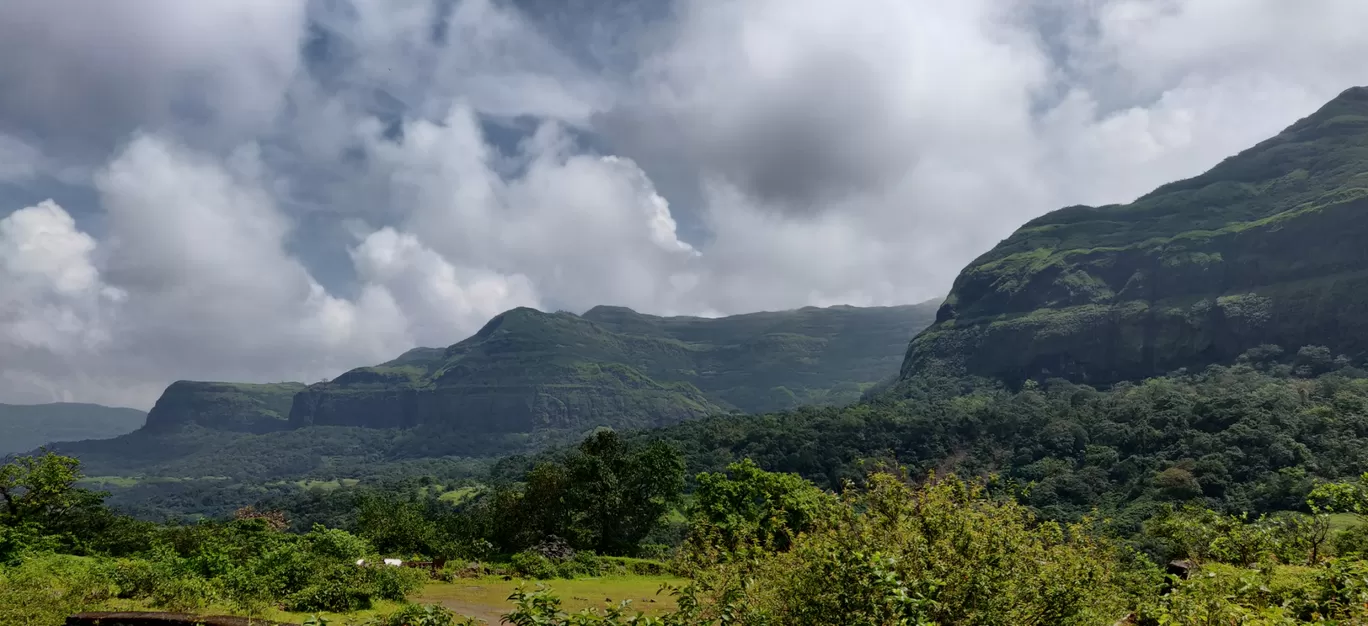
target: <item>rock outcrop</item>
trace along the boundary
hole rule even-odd
[[[186,381],[177,381],[167,388],[149,413],[142,431],[148,433],[163,432],[185,425],[192,424],[219,430],[255,433],[270,432],[289,428],[288,417],[294,396],[306,387],[301,383],[254,384]]]

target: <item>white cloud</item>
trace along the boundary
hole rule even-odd
[[[50,397],[146,404],[172,378],[312,379],[391,357],[414,344],[451,344],[499,311],[517,305],[580,309],[608,302],[656,313],[718,314],[816,304],[911,302],[943,294],[959,268],[1029,219],[1063,204],[1125,202],[1161,183],[1195,174],[1282,128],[1351,85],[1368,83],[1368,41],[1357,33],[1368,9],[1360,0],[1326,0],[1305,6],[1272,0],[862,0],[853,3],[807,0],[598,4],[427,0],[204,0],[132,0],[113,11],[70,0],[16,0],[0,22],[0,201],[21,209],[0,220],[0,399]],[[92,180],[90,195],[53,195],[64,208],[5,192],[53,175],[71,184]],[[517,117],[530,134],[492,134],[484,121]]]
[[[42,350],[83,353],[99,349],[110,341],[110,331],[106,320],[108,309],[124,299],[125,293],[103,283],[91,259],[97,243],[88,235],[78,230],[73,219],[62,207],[50,200],[19,210],[0,220],[0,284],[5,286],[0,292],[0,351]]]
[[[670,277],[689,271],[698,254],[678,238],[669,208],[639,168],[628,159],[574,153],[554,123],[543,127],[518,156],[522,173],[504,179],[494,168],[493,158],[469,107],[456,106],[441,124],[417,120],[406,125],[402,142],[396,144],[371,136],[370,145],[381,168],[388,172],[392,198],[406,214],[406,228],[455,264],[490,268],[499,272],[524,274],[545,301],[580,309],[607,302],[657,310],[674,306]]]
[[[523,275],[506,276],[485,270],[455,267],[440,255],[424,246],[415,236],[385,228],[368,235],[351,253],[360,279],[366,286],[370,297],[387,298],[403,311],[412,340],[419,345],[445,345],[479,327],[499,313],[518,306],[538,307],[539,303],[532,283]]]

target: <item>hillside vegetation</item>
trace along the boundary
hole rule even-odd
[[[512,483],[499,484],[458,505],[413,487],[338,491],[311,502],[291,501],[292,511],[244,507],[228,518],[186,526],[137,522],[103,507],[100,495],[75,486],[81,475],[76,460],[54,455],[20,458],[0,470],[0,623],[47,624],[79,611],[152,609],[265,617],[317,625],[323,617],[374,626],[480,624],[439,604],[416,605],[450,594],[422,590],[425,580],[535,580],[654,576],[670,599],[646,615],[610,598],[571,615],[553,588],[516,586],[502,611],[464,601],[486,620],[553,626],[740,626],[870,624],[1116,624],[1356,624],[1368,618],[1368,566],[1363,549],[1368,509],[1368,474],[1358,480],[1319,483],[1304,502],[1312,512],[1253,517],[1222,514],[1193,501],[1163,507],[1139,529],[1121,534],[1097,517],[1066,524],[1043,519],[987,482],[875,467],[834,494],[792,475],[767,472],[746,461],[695,478],[696,492],[680,509],[684,461],[667,444],[631,445],[604,431],[558,461],[538,463]],[[433,562],[431,570],[382,566],[378,559],[391,558]],[[1357,521],[1346,530],[1331,530],[1329,511],[1350,514]],[[1166,577],[1157,562],[1179,558],[1182,575]],[[341,511],[333,526],[317,521]]]
[[[1017,383],[1060,376],[1078,382],[1103,383],[1146,378],[1180,368],[1230,362],[1256,345],[1273,344],[1292,351],[1304,345],[1322,345],[1357,359],[1368,353],[1368,251],[1368,233],[1368,88],[1354,88],[1274,137],[1228,159],[1198,177],[1165,185],[1128,205],[1065,208],[1033,220],[961,271],[934,324],[911,343],[901,372],[905,378],[932,372],[983,376]]]
[[[167,388],[147,416],[146,432],[167,432],[189,424],[229,431],[259,433],[271,432],[288,428],[288,416],[294,396],[306,387],[300,383],[254,384],[186,381],[177,381]]]
[[[595,307],[581,316],[519,308],[499,315],[473,336],[444,350],[416,349],[387,364],[352,370],[329,382],[313,385],[297,396],[290,414],[290,424],[383,427],[438,425],[464,433],[514,433],[599,426],[623,428],[657,426],[717,413],[774,411],[804,404],[843,404],[856,401],[866,388],[895,374],[901,350],[907,339],[929,324],[934,302],[911,306],[869,308],[837,307],[709,318],[647,316],[621,307]]]

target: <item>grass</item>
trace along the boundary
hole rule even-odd
[[[412,601],[420,603],[439,603],[460,614],[485,620],[491,624],[499,624],[499,616],[512,608],[507,599],[520,584],[534,590],[538,584],[546,585],[560,597],[563,609],[571,613],[587,608],[599,608],[625,600],[631,600],[631,607],[652,616],[677,608],[675,599],[667,593],[657,593],[663,584],[682,585],[686,580],[672,577],[638,576],[613,576],[605,577],[547,581],[507,580],[497,577],[461,579],[451,583],[431,583]]]
[[[359,479],[347,478],[342,479],[324,480],[301,480],[293,481],[294,484],[303,489],[312,489],[316,488],[326,491],[332,491],[342,487],[352,487],[360,483]]]
[[[78,481],[81,486],[96,488],[113,487],[124,488],[133,487],[141,484],[160,483],[175,483],[201,481],[227,481],[230,477],[216,476],[186,477],[164,476],[157,476],[151,477],[141,476],[102,475],[85,477]]]
[[[1329,515],[1330,521],[1331,532],[1337,533],[1346,530],[1350,527],[1359,524],[1360,520],[1358,515],[1353,513],[1334,513]]]
[[[403,606],[401,603],[381,600],[375,603],[371,609],[347,613],[320,612],[316,614],[332,625],[343,626],[362,624],[375,618],[395,612]],[[271,607],[258,614],[249,617],[266,621],[300,624],[315,614],[304,612],[290,612]],[[99,610],[106,611],[137,611],[168,612],[166,608],[153,607],[143,601],[116,599],[105,602]],[[241,611],[225,605],[211,605],[191,613],[202,616],[245,616]],[[498,624],[496,619],[490,624]]]
[[[480,491],[480,487],[472,486],[467,486],[453,489],[444,493],[439,496],[439,500],[455,504],[458,504],[474,496]]]
[[[687,581],[682,578],[628,575],[567,580],[533,581],[518,579],[504,580],[500,577],[461,579],[451,583],[432,582],[409,601],[419,604],[441,604],[460,615],[481,619],[493,626],[501,623],[501,616],[512,609],[508,598],[520,584],[535,590],[539,584],[548,587],[560,597],[563,610],[572,613],[588,608],[599,608],[625,600],[631,600],[631,612],[640,611],[650,615],[657,615],[675,609],[677,605],[674,598],[667,593],[657,593],[663,584],[681,585]],[[341,626],[360,624],[398,610],[403,604],[380,600],[371,609],[349,613],[317,613],[331,624]],[[268,608],[253,617],[271,621],[300,624],[313,614]],[[140,601],[115,599],[105,602],[102,611],[164,611]],[[195,612],[201,615],[242,615],[231,607],[214,605]]]

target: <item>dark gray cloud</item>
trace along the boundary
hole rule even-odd
[[[1270,0],[859,0],[642,1],[460,0],[128,0],[115,10],[75,0],[10,0],[0,25],[0,401],[64,398],[146,406],[171,379],[311,380],[392,356],[412,346],[454,343],[500,310],[519,305],[580,309],[609,302],[658,313],[716,314],[817,304],[911,302],[942,294],[960,267],[1023,222],[1060,205],[1126,201],[1167,180],[1192,175],[1304,115],[1349,85],[1368,83],[1368,42],[1357,33],[1368,7],[1357,0],[1326,0],[1311,7]]]

